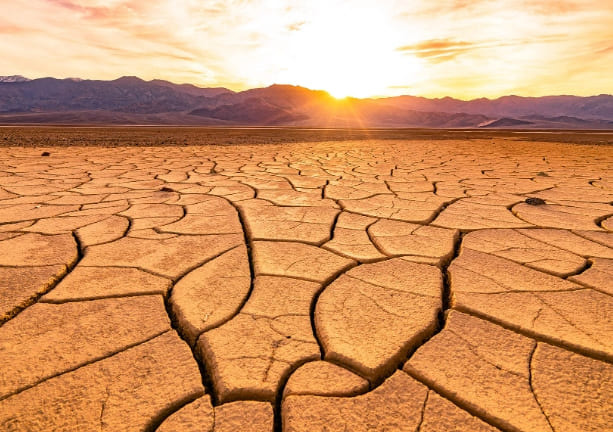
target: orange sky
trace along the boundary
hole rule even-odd
[[[113,79],[123,75],[136,75],[145,79],[161,78],[176,82],[189,82],[203,86],[224,86],[235,90],[284,83],[326,90],[337,96],[349,95],[359,97],[410,94],[432,97],[451,96],[460,98],[495,97],[507,94],[533,95],[558,94],[588,95],[613,92],[613,5],[610,0],[440,0],[403,1],[263,0],[197,1],[191,0],[5,0],[0,18],[0,75],[20,74],[32,78],[45,76]]]

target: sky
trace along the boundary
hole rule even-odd
[[[409,0],[402,1],[266,0],[0,0],[0,76],[17,74],[32,78],[48,76],[93,79],[114,79],[125,75],[212,87],[221,86],[236,90],[267,86],[274,83],[298,85],[330,92],[333,96],[378,97],[406,94],[434,97],[449,96],[464,99],[483,97],[493,98],[510,94],[533,96],[556,94],[592,95],[613,92],[613,0]]]

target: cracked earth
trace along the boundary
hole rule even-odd
[[[0,431],[412,431],[416,432],[475,431],[575,432],[612,430],[613,407],[613,148],[584,145],[480,140],[457,141],[367,141],[255,146],[3,148],[0,164]]]

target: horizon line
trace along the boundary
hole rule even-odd
[[[537,96],[532,96],[517,94],[506,94],[495,97],[490,97],[484,96],[468,99],[446,95],[447,96],[426,96],[414,94],[405,94],[393,96],[381,95],[377,95],[366,97],[356,97],[352,96],[338,97],[333,96],[329,91],[322,89],[314,89],[297,84],[283,83],[274,83],[260,87],[252,87],[241,90],[236,90],[223,86],[204,86],[189,82],[184,82],[178,83],[162,78],[144,79],[136,75],[123,75],[113,79],[102,79],[75,77],[65,77],[61,78],[50,76],[41,76],[34,78],[30,78],[20,74],[13,74],[11,75],[0,75],[0,77],[20,77],[26,79],[26,82],[44,79],[83,81],[93,81],[110,82],[117,81],[123,78],[134,78],[147,83],[151,83],[155,81],[163,81],[175,85],[190,85],[202,89],[224,89],[234,93],[240,93],[252,90],[281,86],[300,88],[316,92],[324,92],[333,98],[340,101],[350,99],[360,100],[379,99],[391,99],[405,97],[412,97],[432,100],[451,99],[463,102],[470,102],[480,100],[487,100],[492,101],[507,97],[531,98],[560,97],[573,97],[586,98],[602,96],[613,96],[613,93],[604,93],[584,95],[570,94],[545,94]],[[0,84],[13,84],[21,82],[0,82]]]

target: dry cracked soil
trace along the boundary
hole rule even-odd
[[[253,431],[572,432],[613,430],[613,147],[538,142],[476,140],[378,140],[226,146],[202,145],[175,147],[3,147],[0,158],[0,431]]]

